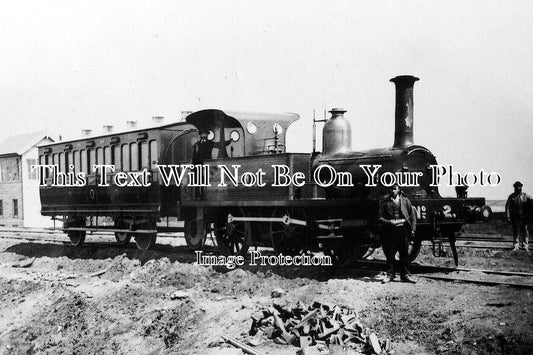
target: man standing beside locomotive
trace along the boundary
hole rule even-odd
[[[518,181],[513,184],[514,192],[508,197],[505,210],[506,210],[507,221],[512,224],[514,242],[514,246],[513,250],[519,250],[519,241],[520,243],[520,248],[529,251],[528,245],[529,235],[527,225],[527,205],[533,203],[532,197],[522,191],[523,184]]]
[[[411,203],[409,199],[401,194],[399,186],[396,184],[390,188],[389,193],[380,203],[379,210],[379,219],[382,224],[382,245],[387,261],[389,268],[387,276],[383,281],[384,284],[394,280],[396,271],[396,263],[395,258],[396,252],[399,252],[399,271],[402,282],[416,283],[409,277],[407,269],[409,262],[409,256],[408,251],[409,243],[409,239],[415,233],[416,227],[416,217]]]

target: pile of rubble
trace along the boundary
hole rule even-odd
[[[333,349],[341,350],[345,353],[356,354],[360,353],[371,354],[392,354],[392,349],[390,340],[379,341],[377,336],[359,322],[357,313],[352,309],[335,305],[315,302],[310,306],[300,302],[294,307],[283,306],[276,304],[252,316],[253,323],[249,332],[251,337],[248,343],[253,346],[259,346],[265,338],[273,339],[277,342],[297,346],[301,348],[297,353],[305,355],[330,353]]]

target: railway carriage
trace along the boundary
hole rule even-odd
[[[415,208],[419,227],[410,247],[411,261],[417,256],[422,240],[431,240],[437,244],[445,240],[451,243],[456,263],[455,236],[464,224],[486,220],[491,215],[484,198],[467,198],[463,193],[458,198],[443,198],[432,184],[430,166],[438,164],[431,150],[413,143],[413,87],[417,77],[402,76],[392,79],[396,86],[395,138],[392,147],[359,151],[352,151],[350,123],[344,118],[344,109],[333,109],[323,128],[323,152],[292,153],[286,152],[286,131],[299,116],[295,114],[270,114],[226,112],[219,110],[205,110],[192,113],[183,122],[147,129],[48,145],[40,148],[40,163],[58,165],[61,172],[88,173],[86,186],[76,187],[41,186],[42,214],[63,220],[65,230],[74,245],[82,245],[86,231],[103,229],[115,232],[117,242],[125,244],[132,235],[139,249],[147,249],[155,243],[157,232],[178,230],[158,226],[157,221],[173,216],[184,223],[183,231],[188,245],[193,249],[201,248],[208,232],[214,232],[220,252],[227,254],[245,253],[250,246],[267,246],[285,254],[298,254],[322,250],[340,264],[366,256],[380,244],[380,226],[377,219],[379,200],[386,192],[386,188],[376,182],[376,186],[369,186],[368,178],[361,166],[381,166],[375,179],[386,173],[417,173],[419,177],[418,184],[403,189]],[[204,131],[213,144],[212,155],[202,162],[209,167],[209,186],[189,187],[186,174],[181,184],[163,185],[157,166],[191,164],[199,134]],[[113,184],[113,174],[109,175],[110,186],[98,187],[99,176],[88,169],[95,164],[114,164],[118,172],[146,170],[151,172],[150,187],[118,187]],[[272,185],[276,176],[274,167],[301,174],[299,183]],[[98,217],[112,218],[114,225],[105,227],[97,225]],[[335,173],[350,179],[349,183],[323,183],[336,180]],[[49,173],[46,179],[49,186],[53,180]]]

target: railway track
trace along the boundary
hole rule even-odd
[[[527,289],[533,289],[533,273],[507,271],[475,269],[459,267],[445,267],[429,265],[423,265],[415,263],[410,266],[412,271],[418,277],[447,282],[473,283],[488,286],[504,286]],[[13,228],[0,228],[0,239],[9,239],[65,244],[71,244],[68,238],[61,230],[43,229]],[[89,235],[88,245],[99,248],[125,248],[114,242],[114,234],[109,232],[99,232]],[[347,266],[339,269],[349,271],[385,271],[387,266],[383,260],[365,260],[357,262],[356,266]],[[156,250],[171,253],[177,252],[169,248],[175,238],[183,239],[183,234],[162,234],[157,243],[160,247]],[[488,244],[495,242],[481,241],[477,237],[474,245],[468,245],[469,241],[458,242],[458,247],[473,247],[482,248],[481,242]],[[500,242],[492,248],[507,249],[512,245],[507,242]],[[426,245],[432,245],[429,241]]]
[[[533,289],[533,273],[508,271],[501,270],[479,269],[459,267],[447,267],[428,265],[424,265],[413,263],[410,267],[411,270],[417,277],[448,282],[470,283],[488,286],[505,286],[526,289]],[[350,269],[365,270],[363,269],[375,270],[378,268],[384,272],[387,268],[385,261],[379,260],[374,260],[370,261],[366,260],[358,262],[356,267]],[[480,276],[492,276],[491,280]]]

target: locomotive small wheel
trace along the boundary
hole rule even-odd
[[[197,237],[197,225],[196,220],[186,220],[184,224],[184,233],[187,246],[192,250],[201,250],[205,244],[206,236],[201,237]],[[208,226],[206,224],[206,233]]]
[[[219,214],[215,223],[215,235],[218,248],[221,254],[226,255],[245,255],[248,249],[248,241],[251,235],[251,228],[249,222],[237,221],[233,220],[234,217],[244,217],[245,215],[243,210],[239,208],[231,208]]]
[[[137,234],[135,237],[135,242],[138,249],[141,250],[145,251],[151,248],[156,244],[157,235],[156,233],[152,233],[150,234]]]
[[[408,251],[409,255],[409,262],[413,262],[415,260],[419,253],[421,248],[422,241],[420,239],[410,240],[410,242]]]
[[[366,232],[363,232],[357,229],[347,228],[343,228],[342,233],[345,238],[344,239],[342,248],[348,248],[353,251],[353,256],[351,262],[368,258],[372,254],[374,250],[373,248],[369,253],[370,245],[362,243],[360,240],[367,239]]]
[[[68,237],[69,237],[73,246],[82,246],[85,240],[86,232],[84,231],[69,231],[68,233]]]
[[[275,251],[287,255],[297,255],[305,252],[307,232],[307,227],[300,225],[291,223],[292,219],[303,221],[307,221],[305,213],[302,209],[295,209],[291,210],[284,208],[278,208],[273,211],[272,217],[278,218],[282,218],[283,222],[271,222],[269,226],[272,245]]]

